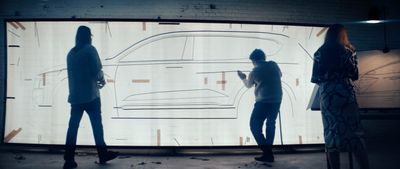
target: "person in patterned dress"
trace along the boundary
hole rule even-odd
[[[347,33],[343,25],[337,24],[330,26],[327,32],[324,43],[314,54],[314,62],[311,82],[319,85],[320,103],[324,132],[325,146],[327,151],[328,161],[332,169],[340,169],[340,152],[352,152],[355,156],[360,168],[365,169],[369,169],[368,157],[363,138],[363,131],[359,115],[357,102],[354,89],[353,81],[358,80],[357,56],[354,48],[349,41]]]

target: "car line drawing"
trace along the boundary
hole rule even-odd
[[[253,104],[254,100],[252,89],[246,89],[237,75],[237,70],[243,70],[248,73],[254,68],[248,58],[249,53],[256,48],[262,49],[267,55],[267,59],[276,61],[283,72],[282,83],[284,95],[282,106],[288,115],[294,116],[294,111],[302,105],[296,104],[298,97],[303,94],[301,90],[304,86],[298,80],[304,78],[304,69],[301,65],[305,62],[312,63],[312,57],[298,41],[286,35],[277,33],[253,31],[228,31],[195,30],[191,31],[176,31],[157,34],[143,39],[135,43],[113,56],[102,60],[103,69],[107,83],[105,90],[110,90],[114,98],[110,99],[113,105],[113,119],[238,119],[240,107],[244,104]],[[35,81],[34,91],[35,101],[38,106],[51,104],[52,94],[57,90],[61,89],[60,84],[67,84],[67,75],[65,66],[61,65],[39,74]],[[296,54],[290,57],[283,56]]]

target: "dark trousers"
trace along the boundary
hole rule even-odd
[[[250,128],[253,135],[257,143],[263,150],[265,152],[263,148],[264,146],[270,147],[273,143],[275,135],[275,128],[276,120],[280,107],[281,102],[275,103],[269,103],[257,102],[254,104],[254,108],[250,119]],[[262,132],[262,128],[265,121],[266,121],[266,135],[264,136]]]
[[[66,161],[70,161],[74,160],[74,156],[76,147],[77,135],[80,122],[84,111],[86,111],[89,116],[91,124],[94,137],[97,150],[100,158],[104,156],[107,153],[106,144],[104,140],[102,121],[101,114],[101,108],[100,97],[88,103],[80,104],[71,104],[71,114],[69,122],[69,125],[66,138],[66,142],[64,158]]]

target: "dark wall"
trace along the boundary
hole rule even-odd
[[[2,139],[4,135],[4,116],[5,112],[4,108],[5,102],[5,90],[6,76],[5,78],[6,72],[6,66],[5,62],[6,58],[5,53],[6,48],[5,43],[5,35],[4,24],[3,20],[0,20],[0,30],[1,34],[0,39],[0,135],[1,133],[0,138]],[[0,143],[2,142],[1,140]]]
[[[250,21],[322,24],[341,23],[345,23],[350,35],[350,39],[359,50],[366,50],[381,49],[384,47],[383,28],[383,24],[355,24],[351,22],[368,19],[368,14],[371,8],[375,6],[381,9],[386,8],[386,19],[400,19],[400,14],[399,10],[400,4],[400,0],[307,0],[198,0],[119,0],[121,1],[102,0],[0,0],[0,7],[0,102],[5,103],[4,93],[5,79],[5,51],[6,49],[4,39],[5,35],[4,24],[4,19],[33,18],[51,18],[55,19],[68,18],[93,18],[158,19],[178,19]],[[388,46],[391,48],[400,48],[400,24],[394,24],[392,23],[387,25]],[[3,122],[4,108],[2,103],[0,109],[0,128]],[[0,133],[2,138],[4,133]],[[0,132],[3,132],[2,127]]]

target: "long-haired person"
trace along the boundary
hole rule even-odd
[[[325,144],[329,163],[332,169],[340,169],[340,152],[353,152],[359,164],[360,168],[365,169],[369,169],[369,164],[363,136],[363,132],[359,115],[357,102],[354,89],[353,81],[358,80],[358,74],[357,59],[355,49],[348,40],[347,32],[343,25],[335,24],[329,27],[326,35],[324,44],[315,52],[313,70],[311,82],[315,83],[319,85],[320,101],[324,131]]]
[[[80,26],[77,31],[75,48],[74,46],[67,55],[67,65],[69,89],[69,94],[68,101],[71,105],[71,111],[66,140],[66,148],[64,156],[65,162],[63,169],[76,168],[77,164],[74,159],[75,150],[76,148],[77,134],[80,122],[84,111],[86,111],[89,116],[95,141],[95,142],[99,157],[99,163],[104,164],[108,161],[116,158],[118,153],[107,150],[106,144],[104,140],[101,113],[100,93],[99,89],[105,85],[102,69],[102,65],[96,49],[95,47],[91,45],[92,39],[92,35],[90,29],[85,26]]]

